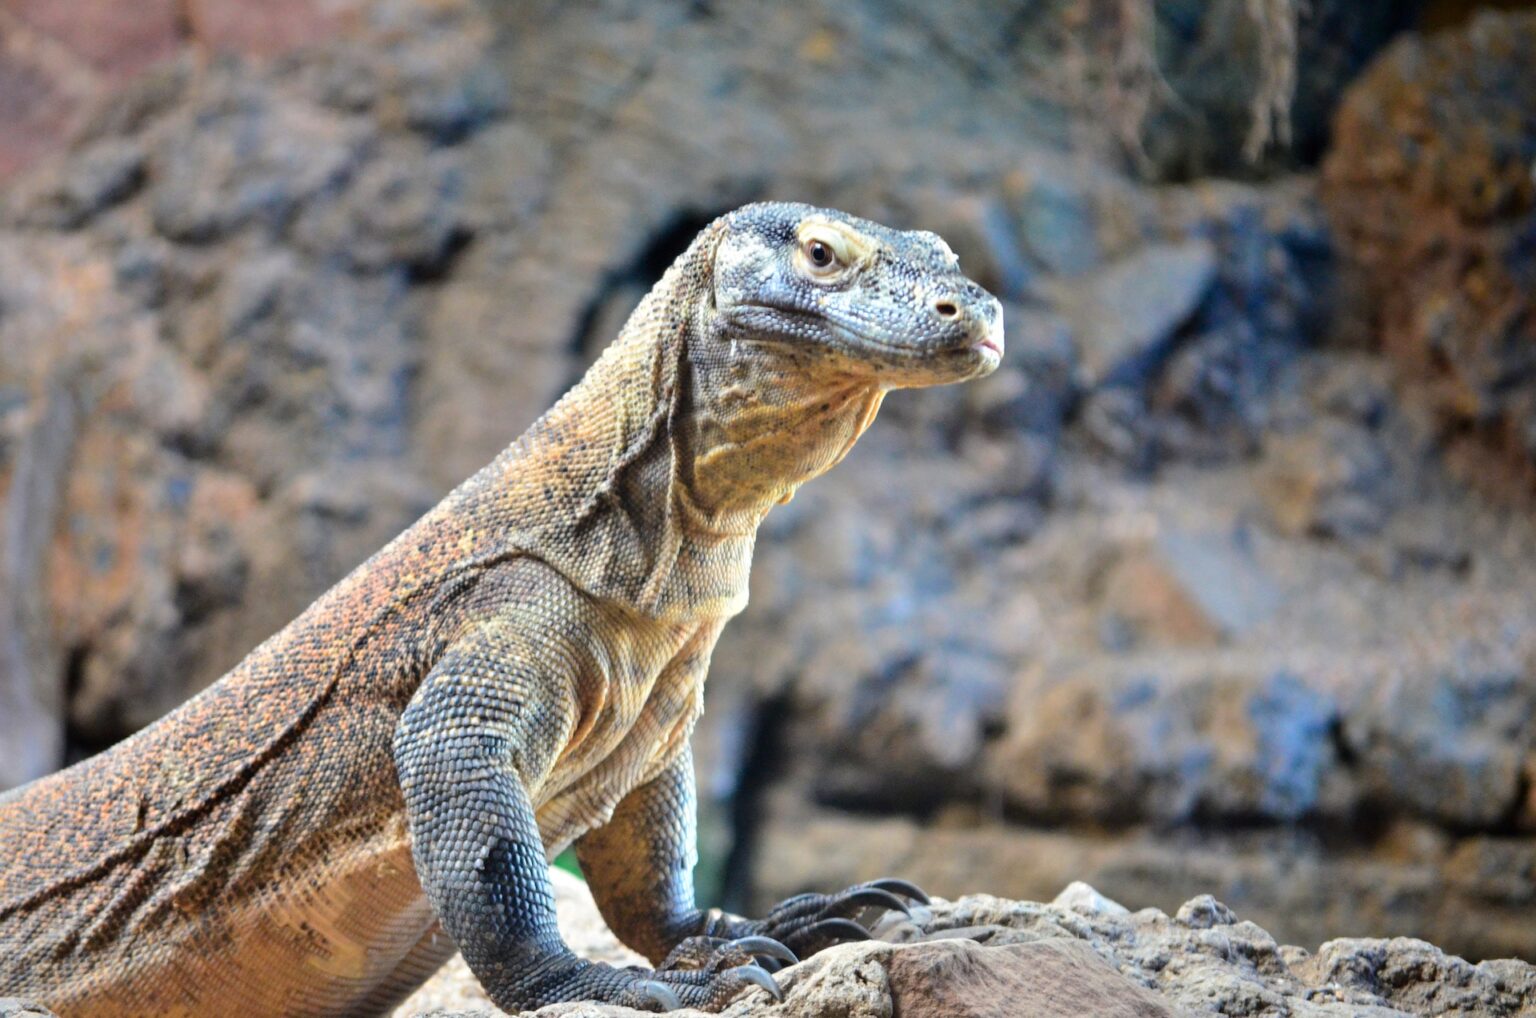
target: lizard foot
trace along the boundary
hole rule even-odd
[[[569,956],[529,980],[500,992],[491,986],[486,987],[497,1006],[511,1013],[534,1010],[548,1004],[587,1001],[615,1004],[646,1011],[668,1011],[685,1007],[718,1013],[752,986],[765,990],[776,1001],[784,998],[772,975],[751,961],[752,955],[740,946],[714,952],[706,966],[689,969],[652,969],[636,966],[623,968]],[[764,946],[748,943],[747,949]]]
[[[794,896],[775,906],[764,919],[746,924],[747,932],[779,942],[800,956],[807,956],[836,943],[870,939],[870,932],[854,919],[868,908],[911,914],[907,900],[927,905],[929,897],[913,883],[895,878],[884,878],[853,886],[835,895],[810,893]],[[768,955],[764,965],[774,965],[775,959]]]
[[[746,936],[733,939],[701,935],[687,938],[676,945],[659,967],[663,971],[719,968],[756,964],[760,958],[767,962],[793,964],[799,960],[793,951],[778,941],[762,936]]]
[[[766,990],[775,1001],[782,1001],[784,995],[771,975],[749,959],[746,963],[737,963],[742,954],[736,949],[716,953],[707,966],[693,969],[658,969],[651,972],[641,969],[627,970],[636,977],[613,1001],[617,1003],[643,1010],[664,1011],[687,1007],[710,1011],[718,1011],[735,999],[746,988],[756,986]]]

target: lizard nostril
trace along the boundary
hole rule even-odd
[[[959,314],[959,310],[956,304],[947,300],[937,302],[934,306],[940,316],[946,318],[954,318]]]

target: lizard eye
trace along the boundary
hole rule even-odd
[[[812,274],[822,276],[830,275],[840,268],[839,258],[832,245],[825,240],[814,237],[808,237],[802,242],[801,251],[804,264]]]
[[[849,226],[819,217],[813,217],[802,222],[797,230],[797,243],[793,253],[794,268],[801,276],[819,284],[834,284],[862,264],[871,254],[871,242]]]

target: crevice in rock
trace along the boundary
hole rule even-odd
[[[1349,739],[1342,718],[1335,717],[1328,728],[1328,739],[1340,766],[1347,769],[1355,767],[1359,762],[1359,755]]]
[[[64,693],[64,752],[66,765],[70,765],[90,757],[108,748],[118,740],[112,736],[105,737],[80,725],[71,708],[84,689],[87,665],[91,651],[89,644],[81,643],[68,648],[64,662],[62,682]]]
[[[414,286],[428,285],[444,281],[450,277],[456,264],[473,242],[475,235],[473,230],[461,225],[450,231],[443,242],[442,250],[428,261],[419,261],[407,265],[407,281]]]
[[[730,911],[744,911],[753,894],[752,877],[761,828],[764,822],[765,797],[779,774],[785,759],[784,748],[791,710],[787,691],[756,699],[749,714],[741,761],[728,813],[730,848],[721,869],[721,906]]]

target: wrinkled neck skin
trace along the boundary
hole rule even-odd
[[[689,502],[710,529],[720,532],[753,531],[772,506],[788,501],[800,485],[835,466],[874,419],[885,391],[868,372],[851,362],[781,343],[754,342],[749,336],[734,336],[705,308],[697,316],[684,373],[683,402],[677,423],[682,465],[681,480]]]
[[[450,502],[452,524],[465,531],[459,543],[465,557],[534,554],[594,597],[614,598],[656,616],[731,615],[743,608],[756,529],[771,506],[787,501],[799,485],[837,464],[873,419],[885,390],[853,360],[728,334],[712,306],[706,235],[663,277],[583,380],[479,475],[464,484]]]

